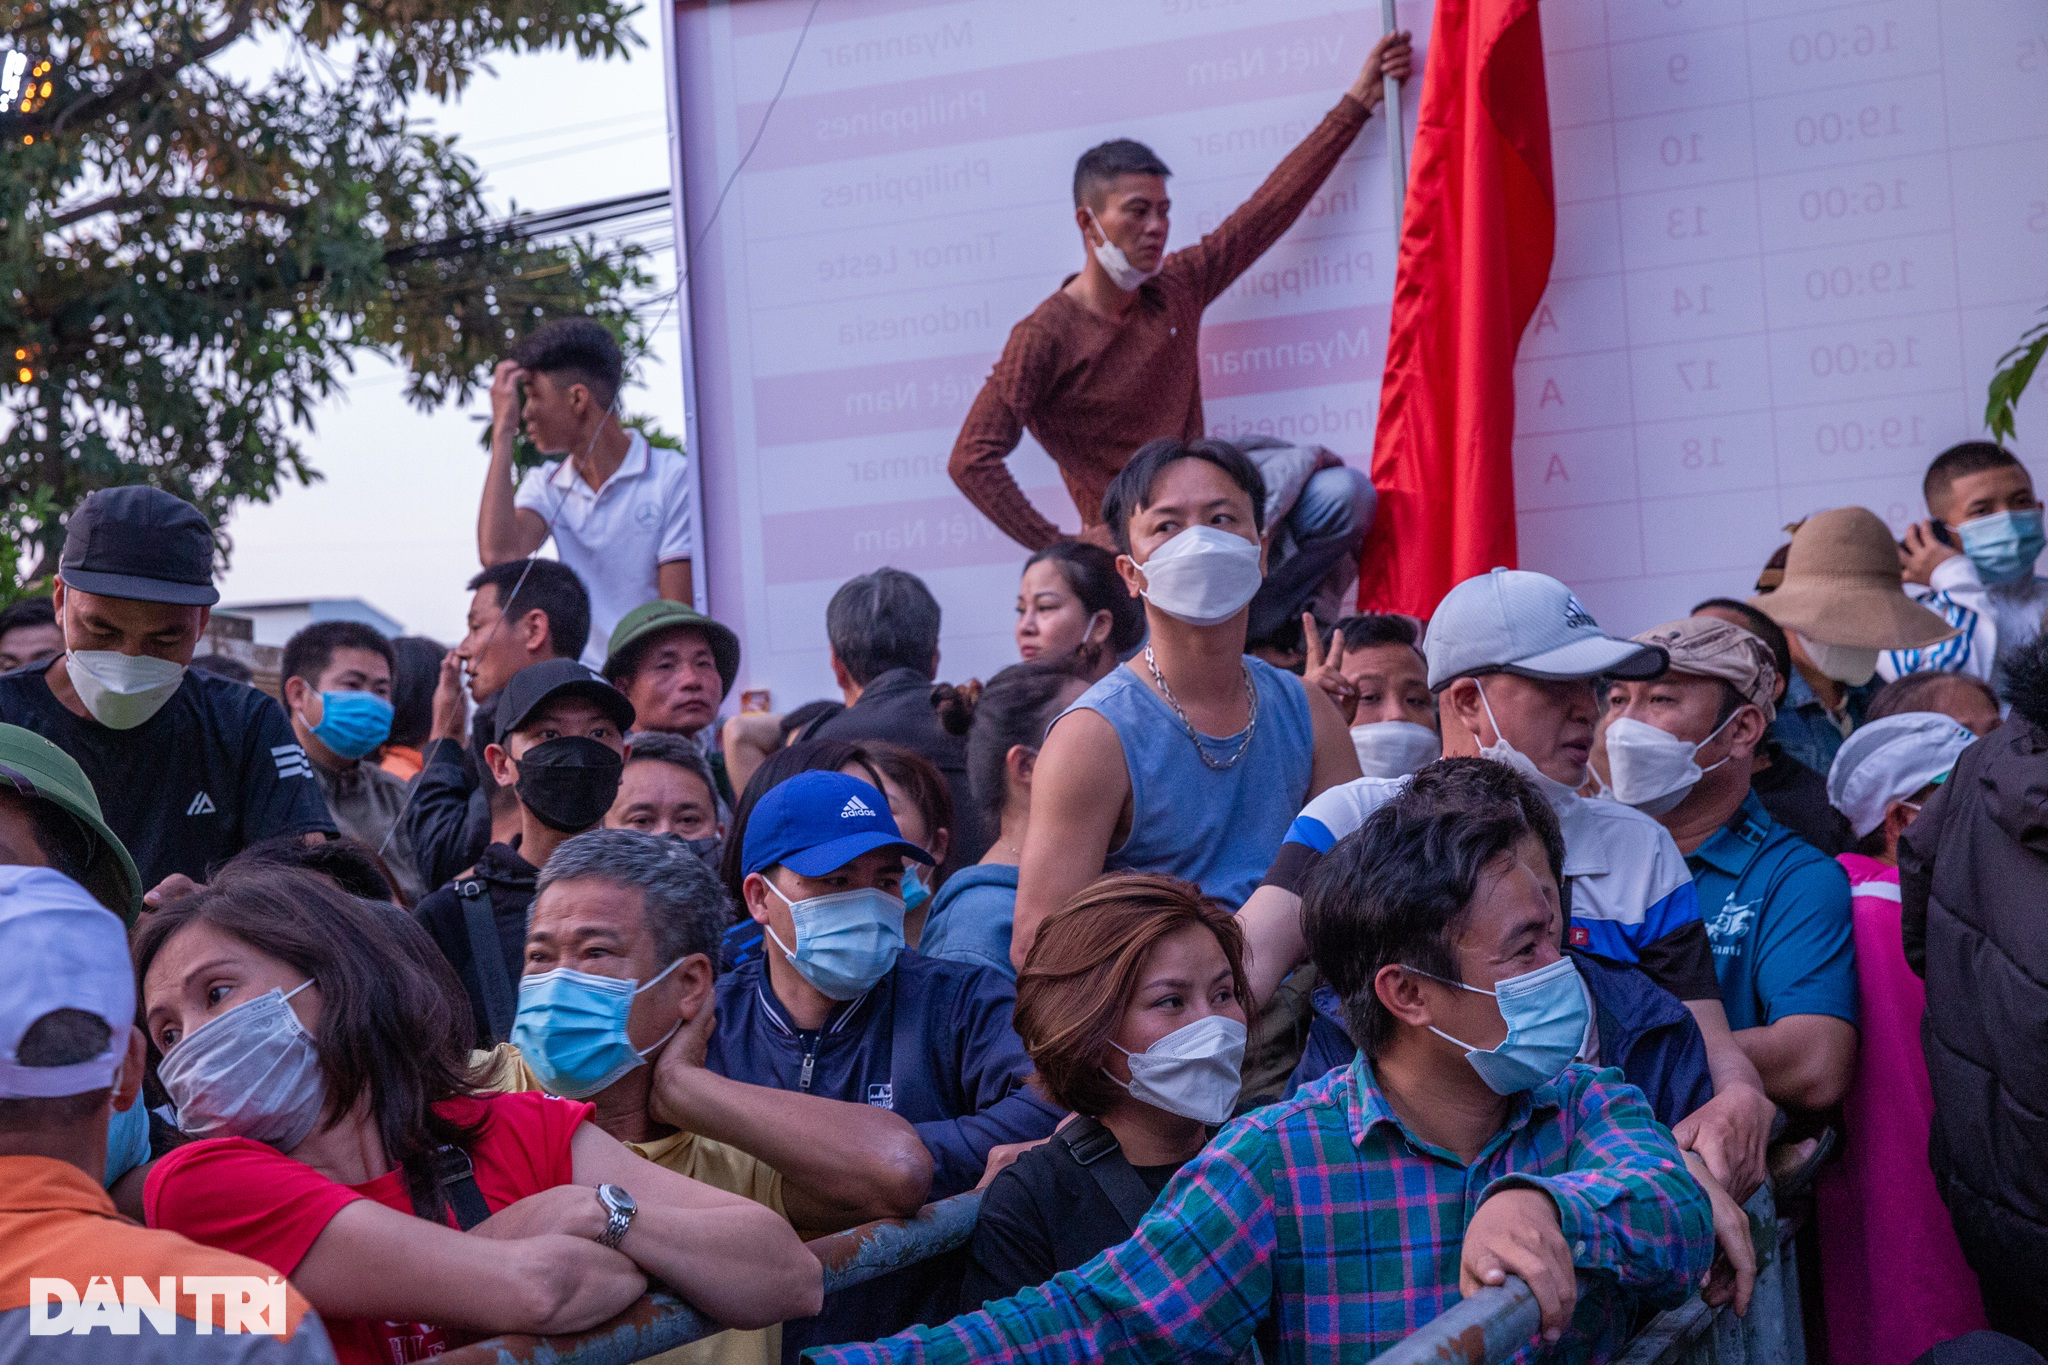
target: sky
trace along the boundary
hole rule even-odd
[[[318,597],[360,597],[416,633],[451,643],[461,636],[468,597],[461,587],[479,568],[474,527],[487,456],[478,441],[489,399],[481,389],[470,403],[421,414],[403,399],[401,371],[373,356],[364,358],[346,392],[318,411],[303,446],[323,480],[308,486],[287,483],[271,503],[245,505],[227,524],[233,552],[220,584],[223,605]],[[494,60],[495,74],[479,76],[454,103],[418,102],[413,112],[449,135],[480,165],[494,206],[537,211],[663,188],[670,181],[657,6],[648,6],[636,22],[645,42],[628,61],[586,61],[558,53]],[[682,432],[683,409],[676,312],[671,308],[625,402],[629,411],[651,415],[668,432]],[[650,263],[660,292],[673,285],[673,251],[664,249]]]

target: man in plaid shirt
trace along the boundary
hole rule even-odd
[[[1079,1269],[944,1324],[865,1345],[809,1352],[811,1361],[1232,1361],[1255,1339],[1268,1363],[1369,1359],[1477,1289],[1519,1275],[1542,1305],[1542,1330],[1514,1359],[1601,1360],[1620,1347],[1636,1302],[1670,1307],[1704,1279],[1714,1248],[1709,1200],[1639,1092],[1618,1075],[1570,1062],[1586,1032],[1586,996],[1561,952],[1560,841],[1541,801],[1478,800],[1420,781],[1333,849],[1305,890],[1306,928],[1316,963],[1341,996],[1360,1058],[1283,1102],[1237,1119],[1177,1175],[1131,1238]]]

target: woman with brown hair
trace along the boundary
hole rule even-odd
[[[972,1309],[1077,1266],[1126,1239],[1175,1172],[1201,1150],[1212,1129],[1229,1117],[1238,1096],[1249,1008],[1240,933],[1228,910],[1187,882],[1157,874],[1118,874],[1099,879],[1046,919],[1018,978],[1015,1025],[1037,1070],[1032,1082],[1047,1098],[1080,1116],[998,1175],[984,1194],[963,1289],[963,1306]]]
[[[816,1311],[821,1299],[820,1267],[775,1213],[639,1158],[589,1120],[593,1106],[532,1093],[478,1094],[467,1075],[470,1021],[447,963],[410,916],[350,897],[316,874],[259,866],[224,869],[213,883],[149,916],[132,945],[146,1034],[187,1142],[156,1162],[143,1193],[148,1223],[249,1257],[288,1277],[323,1316],[341,1365],[422,1359],[481,1335],[581,1331],[621,1311],[657,1279],[724,1324],[751,1328]]]

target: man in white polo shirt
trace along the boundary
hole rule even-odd
[[[1774,1111],[1757,1074],[1730,1031],[1689,870],[1670,836],[1655,820],[1628,806],[1581,796],[1598,713],[1597,682],[1603,677],[1645,680],[1666,670],[1663,649],[1607,636],[1564,584],[1537,572],[1498,569],[1462,582],[1440,603],[1424,640],[1429,686],[1438,695],[1445,757],[1483,757],[1512,767],[1542,791],[1557,814],[1565,842],[1570,943],[1599,956],[1637,967],[1689,1007],[1706,1042],[1717,1097],[1679,1127],[1680,1145],[1699,1152],[1721,1183],[1745,1197],[1763,1175],[1762,1157]],[[1362,778],[1333,788],[1311,801],[1293,823],[1265,881],[1237,916],[1247,938],[1250,985],[1261,1000],[1307,955],[1300,922],[1300,887],[1309,867],[1405,785],[1407,779]]]
[[[655,598],[691,603],[694,535],[687,494],[688,465],[681,453],[652,447],[642,434],[625,430],[617,416],[617,397],[623,383],[623,358],[613,334],[593,319],[567,318],[544,324],[520,343],[513,358],[498,362],[491,387],[493,420],[491,453],[478,524],[480,558],[485,568],[533,556],[552,534],[560,560],[577,573],[591,598],[591,630],[582,661],[594,670],[604,665],[606,640],[625,613]],[[529,440],[543,453],[558,457],[526,473],[514,493],[512,461],[521,420]]]

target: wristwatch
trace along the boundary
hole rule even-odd
[[[596,1194],[607,1215],[607,1226],[597,1240],[601,1245],[617,1250],[638,1213],[637,1203],[624,1188],[616,1184],[607,1183],[597,1186]]]

